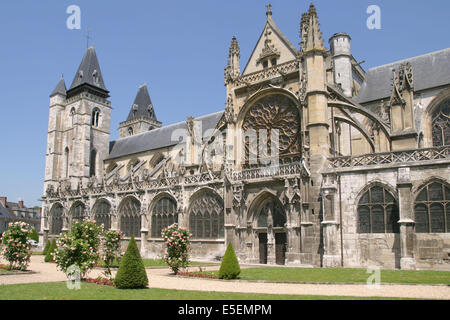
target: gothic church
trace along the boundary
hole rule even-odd
[[[241,70],[240,49],[237,38],[232,38],[224,79],[227,97],[223,111],[165,126],[157,120],[157,106],[153,106],[146,84],[140,87],[127,119],[119,125],[119,139],[110,142],[111,104],[94,47],[87,50],[69,89],[62,78],[50,96],[49,120],[40,242],[52,238],[69,229],[72,222],[88,217],[109,228],[124,231],[126,241],[134,235],[144,257],[161,257],[164,250],[161,229],[175,222],[193,233],[191,258],[214,260],[222,256],[228,243],[232,243],[240,261],[246,263],[324,267],[357,267],[378,266],[385,268],[450,270],[450,48],[366,70],[351,54],[351,37],[345,33],[335,33],[325,46],[316,9],[312,4],[300,20],[300,47],[295,46],[277,26],[269,5],[262,31],[247,64]]]

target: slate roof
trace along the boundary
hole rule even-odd
[[[105,86],[99,64],[94,47],[87,48],[87,50],[78,69],[71,86],[69,90],[71,90],[84,84],[88,84],[97,88],[99,88],[105,91],[108,91]]]
[[[140,86],[137,94],[129,114],[127,120],[128,121],[143,117],[148,118],[152,120],[157,121],[152,102],[146,84]]]
[[[50,97],[54,97],[52,96],[59,94],[66,96],[67,91],[64,79],[62,76],[57,85],[51,94]]]
[[[117,140],[110,143],[110,154],[106,160],[118,158],[124,156],[148,151],[176,145],[178,141],[172,141],[172,135],[177,130],[183,131],[187,132],[187,126],[185,121],[166,126],[146,132]],[[197,121],[201,121],[202,129],[202,136],[204,137],[207,130],[215,128],[223,114],[223,110],[222,111],[196,118]]]
[[[0,202],[0,218],[9,218],[14,217],[9,211],[7,208],[5,208]]]
[[[31,208],[23,207],[25,208],[20,208],[18,204],[19,203],[10,202],[6,202],[6,207],[4,207],[0,202],[0,218],[11,218],[15,219],[19,218],[31,220],[36,220],[40,219],[39,213],[35,210]],[[14,211],[18,211],[26,214],[26,216],[24,217],[17,217],[14,213]],[[30,218],[33,213],[37,214],[36,218]]]
[[[419,91],[450,84],[450,48],[419,56],[377,67],[370,69],[362,86],[355,100],[360,103],[365,103],[378,100],[390,98],[392,93],[393,74],[393,70],[398,68],[402,64],[409,62],[412,66],[414,79],[414,87],[415,91]]]

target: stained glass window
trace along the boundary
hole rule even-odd
[[[399,211],[397,202],[390,192],[380,186],[372,186],[361,198],[358,205],[358,233],[399,233]]]
[[[101,200],[95,205],[94,210],[94,221],[95,219],[97,225],[102,225],[103,223],[104,229],[105,230],[109,230],[111,227],[111,205],[105,200]]]
[[[151,232],[152,237],[161,238],[162,229],[167,227],[173,224],[178,222],[177,206],[175,201],[169,197],[165,197],[157,201],[152,211],[151,225],[152,233]]]
[[[62,232],[63,222],[63,209],[62,205],[58,204],[55,204],[52,209],[50,215],[50,234],[53,235],[58,235]]]
[[[433,115],[432,122],[432,128],[433,146],[438,147],[450,145],[450,98],[443,103],[441,105]]]
[[[81,221],[84,219],[84,215],[85,207],[83,203],[77,203],[72,209],[72,221]]]
[[[450,232],[450,188],[442,183],[435,182],[428,185],[422,189],[416,199],[415,206],[415,229],[417,233],[446,233]]]
[[[121,206],[120,213],[120,228],[126,237],[130,237],[132,236],[139,237],[141,228],[141,207],[140,203],[137,199],[130,197],[131,198],[126,198],[123,202]]]
[[[257,223],[258,227],[267,228],[269,224],[268,222],[269,218],[273,223],[272,227],[283,227],[286,223],[286,216],[280,202],[276,200],[272,199],[266,203],[261,210],[259,214]]]
[[[209,239],[224,238],[224,207],[222,199],[218,196],[211,192],[205,192],[191,203],[189,210],[189,227],[194,239]]]

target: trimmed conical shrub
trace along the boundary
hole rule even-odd
[[[119,268],[114,281],[115,286],[120,289],[130,289],[145,288],[148,284],[148,279],[144,265],[142,260],[134,237],[132,237],[129,243],[125,254],[121,260]]]
[[[56,249],[56,241],[54,238],[46,254],[44,261],[46,262],[50,262],[54,261],[54,258],[52,254]]]
[[[230,242],[222,260],[221,266],[219,272],[219,278],[222,279],[226,279],[228,280],[233,279],[237,279],[241,271],[240,268],[234,249],[231,243]]]
[[[36,230],[36,229],[33,228],[30,237],[31,240],[35,240],[37,243],[39,240],[38,234]]]
[[[45,246],[43,251],[43,255],[46,255],[51,245],[50,241],[48,240]]]

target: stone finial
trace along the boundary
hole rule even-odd
[[[237,40],[235,36],[233,36],[229,50],[229,57],[227,65],[225,68],[225,84],[232,83],[240,74],[240,67],[239,63],[240,55],[240,48]]]
[[[267,16],[271,16],[272,14],[271,8],[272,6],[273,5],[270,4],[266,5],[267,10],[266,14]]]
[[[320,30],[320,25],[318,21],[318,15],[315,6],[311,3],[308,13],[304,13],[301,20],[300,29],[301,44],[303,52],[318,50],[323,51],[325,50],[323,43],[323,39],[322,34]]]
[[[240,57],[240,49],[236,36],[233,36],[229,50],[229,57],[230,59],[234,56]]]

